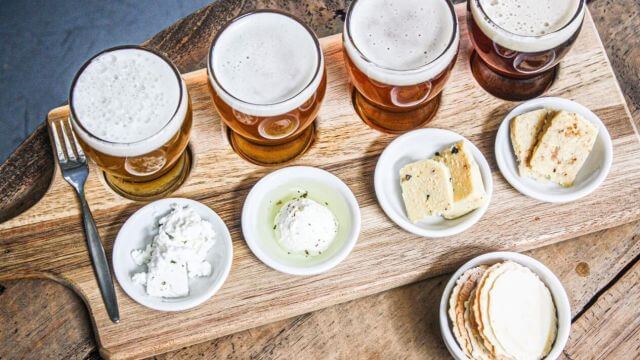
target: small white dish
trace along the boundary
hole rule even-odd
[[[112,257],[113,267],[116,279],[125,292],[135,301],[149,308],[162,311],[180,311],[189,309],[201,304],[213,296],[221,287],[227,278],[231,268],[233,253],[232,241],[228,229],[221,218],[212,209],[201,203],[193,200],[182,198],[166,198],[148,204],[137,211],[124,223],[118,233],[114,244]],[[208,251],[207,260],[212,264],[212,274],[207,277],[200,277],[189,280],[189,295],[181,298],[161,298],[149,296],[144,286],[135,283],[130,279],[134,273],[146,271],[146,266],[138,266],[131,257],[131,251],[135,249],[142,249],[150,242],[157,233],[157,222],[159,218],[169,213],[172,204],[185,205],[190,205],[201,218],[211,223],[216,233],[215,245]]]
[[[523,194],[539,201],[554,203],[563,203],[577,200],[593,192],[606,178],[611,168],[613,157],[613,149],[611,137],[606,127],[598,116],[582,105],[566,99],[554,97],[544,97],[528,101],[516,107],[505,117],[498,130],[495,143],[495,153],[497,164],[504,178],[516,189]],[[564,110],[577,113],[598,127],[598,135],[592,151],[578,174],[575,183],[572,187],[563,187],[557,184],[549,182],[545,183],[526,177],[520,177],[518,170],[518,165],[510,139],[510,122],[515,116],[543,108]]]
[[[539,276],[550,291],[555,304],[558,318],[558,329],[556,339],[549,353],[545,359],[555,359],[559,357],[567,342],[570,334],[571,326],[571,310],[569,300],[566,292],[561,282],[550,269],[540,262],[528,256],[512,252],[494,252],[477,256],[460,267],[453,275],[446,286],[440,302],[439,315],[440,328],[442,336],[446,346],[453,357],[458,360],[466,360],[467,358],[454,336],[452,329],[452,324],[449,319],[448,314],[449,298],[457,280],[468,269],[484,264],[491,265],[503,261],[510,260],[527,267]]]
[[[392,221],[405,230],[417,235],[431,238],[450,236],[463,232],[479,221],[488,208],[493,193],[493,182],[491,170],[485,158],[478,148],[464,137],[454,132],[442,129],[426,128],[409,132],[399,137],[389,144],[381,155],[377,163],[374,176],[375,192],[379,203],[383,210]],[[459,218],[450,220],[437,216],[429,217],[415,224],[410,221],[406,213],[399,177],[399,172],[401,168],[410,163],[429,158],[441,149],[463,139],[472,151],[475,160],[479,167],[485,188],[487,200],[483,206]]]
[[[294,166],[277,170],[264,177],[253,186],[244,203],[241,220],[243,234],[247,244],[256,257],[268,266],[281,272],[293,275],[312,275],[325,272],[336,266],[348,256],[357,242],[361,227],[361,215],[357,200],[347,185],[334,175],[318,168],[302,166]],[[338,221],[338,234],[329,248],[320,255],[312,256],[289,254],[278,244],[273,226],[275,217],[279,209],[287,199],[307,191],[309,198],[325,205],[333,212]]]

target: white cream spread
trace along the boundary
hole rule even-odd
[[[135,263],[140,266],[146,263],[147,271],[134,274],[131,279],[136,283],[145,286],[147,293],[151,296],[170,298],[189,295],[189,278],[209,276],[212,271],[212,266],[206,259],[207,254],[214,244],[216,235],[211,223],[203,219],[190,207],[173,204],[171,212],[158,220],[158,233],[144,249],[132,250],[131,255]]]
[[[274,227],[276,231],[276,237],[278,242],[288,253],[309,255],[313,256],[318,255],[327,250],[336,237],[338,229],[338,221],[332,212],[326,207],[313,200],[305,198],[301,198],[292,200],[284,204],[276,216]]]

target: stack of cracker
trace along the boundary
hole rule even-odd
[[[598,133],[598,128],[578,114],[565,111],[554,111],[547,109],[541,109],[516,116],[510,123],[510,135],[512,144],[517,160],[520,175],[530,177],[539,180],[546,180],[554,182],[566,187],[572,186],[579,172],[590,153],[596,140]]]
[[[557,332],[557,318],[556,309],[550,291],[537,275],[526,267],[511,261],[506,261],[489,266],[484,265],[467,270],[457,281],[450,298],[448,314],[452,324],[454,335],[464,353],[471,359],[542,359],[548,354],[555,340]]]

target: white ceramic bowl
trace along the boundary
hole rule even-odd
[[[608,174],[612,164],[613,154],[612,140],[606,127],[598,116],[584,106],[570,100],[554,97],[544,97],[528,101],[516,107],[505,117],[496,135],[495,150],[497,164],[504,178],[516,189],[523,194],[530,197],[544,202],[559,203],[574,201],[591,193],[604,181]],[[598,127],[599,133],[591,153],[585,162],[576,179],[574,186],[570,187],[563,187],[554,183],[540,182],[530,178],[520,176],[518,172],[518,166],[510,138],[510,122],[515,116],[542,108],[546,108],[576,112]]]
[[[565,346],[568,340],[571,328],[571,311],[568,296],[562,284],[552,271],[540,262],[528,256],[512,252],[493,252],[478,256],[469,261],[459,268],[453,275],[446,286],[440,302],[439,317],[441,333],[446,346],[453,357],[458,360],[466,360],[467,358],[453,335],[452,326],[448,316],[449,299],[456,282],[465,271],[471,268],[484,264],[490,265],[507,260],[513,261],[527,267],[539,276],[549,289],[553,298],[556,307],[558,318],[558,330],[556,339],[551,350],[546,359],[554,359],[558,358]]]
[[[442,237],[454,235],[463,232],[479,221],[488,208],[493,193],[493,182],[491,170],[484,156],[475,145],[462,136],[454,132],[442,129],[426,128],[409,132],[399,137],[389,144],[380,156],[376,166],[374,178],[375,191],[379,204],[390,219],[403,229],[417,235],[427,237]],[[483,206],[459,218],[450,220],[437,216],[429,217],[415,224],[410,221],[405,210],[399,178],[399,172],[401,168],[410,163],[432,157],[437,152],[443,148],[463,139],[472,151],[475,160],[479,166],[486,192],[487,200]]]
[[[212,209],[201,203],[193,200],[181,198],[166,198],[148,204],[137,211],[127,220],[118,232],[114,245],[112,259],[115,276],[123,290],[135,301],[149,308],[162,311],[180,311],[192,308],[201,304],[214,295],[221,287],[229,274],[232,262],[233,254],[231,237],[227,228],[222,220]],[[204,219],[211,223],[216,233],[215,244],[208,254],[206,259],[212,264],[212,272],[210,276],[190,279],[189,284],[190,291],[188,296],[174,299],[153,297],[148,295],[144,286],[135,283],[130,279],[134,273],[146,271],[146,266],[138,266],[131,257],[131,251],[135,249],[143,249],[158,232],[154,228],[159,218],[169,213],[171,204],[189,205]]]
[[[313,275],[328,271],[346,258],[356,244],[361,228],[361,215],[357,200],[347,185],[331,173],[314,167],[297,166],[283,168],[269,174],[256,183],[245,200],[242,212],[242,231],[247,244],[257,258],[273,269],[292,275]],[[308,198],[325,204],[335,215],[339,224],[338,234],[330,247],[320,255],[312,256],[289,254],[277,243],[273,226],[275,217],[280,207],[287,199],[307,191]]]

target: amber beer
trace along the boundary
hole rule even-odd
[[[353,101],[355,109],[364,122],[376,129],[390,133],[400,133],[420,127],[430,121],[436,113],[439,106],[441,92],[455,63],[459,45],[459,32],[457,19],[452,4],[447,0],[410,0],[398,1],[376,0],[354,0],[347,13],[343,35],[344,58],[351,81],[354,86]]]
[[[230,142],[235,151],[245,159],[259,165],[273,165],[287,162],[304,153],[313,142],[315,129],[312,125],[317,115],[326,91],[326,78],[323,54],[316,36],[308,27],[292,16],[278,11],[262,10],[242,15],[229,22],[218,34],[213,41],[210,49],[208,65],[209,84],[215,106],[225,124],[229,127]]]
[[[558,64],[572,46],[579,34],[585,13],[585,0],[468,0],[467,6],[468,10],[467,18],[469,31],[475,50],[471,57],[471,68],[476,79],[483,88],[495,96],[503,99],[516,101],[534,98],[544,93],[554,81]]]
[[[177,188],[186,177],[190,166],[190,159],[186,150],[192,124],[192,112],[186,86],[175,66],[163,56],[150,50],[135,46],[123,46],[106,50],[94,56],[83,65],[73,80],[69,98],[71,123],[79,141],[86,154],[104,171],[106,182],[118,193],[134,200],[148,200],[164,196]]]

